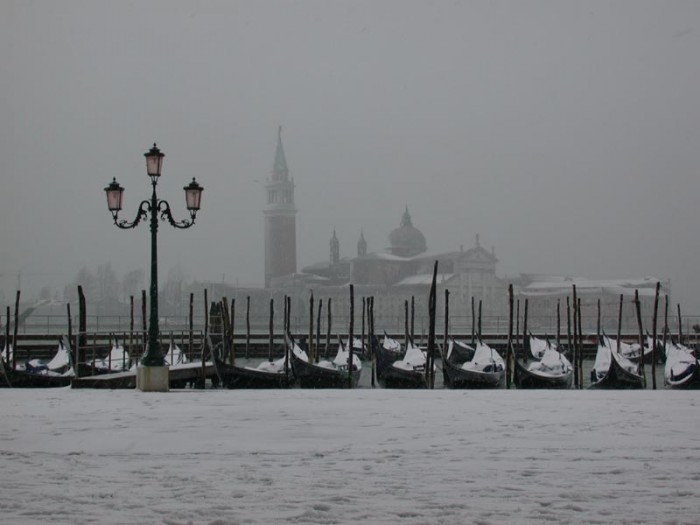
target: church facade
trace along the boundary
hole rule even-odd
[[[312,289],[321,297],[337,297],[339,315],[346,315],[348,284],[353,283],[357,296],[374,296],[376,321],[395,330],[403,330],[407,305],[414,304],[419,330],[427,330],[427,303],[434,265],[438,260],[438,317],[444,310],[444,289],[450,290],[450,319],[455,328],[471,326],[471,302],[474,297],[475,307],[481,302],[482,314],[492,320],[497,316],[507,315],[505,296],[508,284],[496,275],[497,258],[494,253],[483,248],[477,235],[475,244],[470,249],[441,253],[429,253],[426,237],[414,224],[410,212],[406,207],[398,227],[388,233],[388,247],[381,251],[369,251],[362,231],[359,237],[356,254],[352,257],[340,258],[340,242],[334,230],[330,242],[330,255],[328,260],[305,266],[295,278],[280,284],[291,289],[297,288]]]

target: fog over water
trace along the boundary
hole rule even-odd
[[[150,196],[143,154],[155,140],[166,155],[159,190],[178,218],[186,218],[183,187],[194,175],[205,188],[196,226],[183,232],[163,223],[159,236],[161,277],[178,264],[187,279],[263,285],[263,185],[272,168],[279,124],[282,128],[287,161],[296,185],[298,268],[328,258],[330,234],[336,228],[342,256],[354,256],[361,228],[370,252],[384,249],[406,206],[433,253],[471,246],[477,233],[483,246],[496,248],[498,275],[515,277],[522,272],[568,274],[595,278],[656,277],[671,280],[672,300],[683,304],[687,313],[700,313],[700,284],[696,276],[700,251],[698,199],[700,192],[700,3],[691,1],[358,1],[116,2],[4,0],[0,5],[0,284],[4,307],[19,284],[29,297],[46,284],[59,294],[84,265],[92,270],[109,260],[120,276],[131,269],[148,269],[150,253],[147,224],[129,232],[116,229],[107,210],[103,188],[115,177],[125,189],[124,218],[133,219],[140,201]]]

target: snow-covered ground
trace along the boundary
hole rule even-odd
[[[446,524],[557,523],[700,523],[700,492],[700,392],[656,391],[616,392],[580,391],[397,391],[362,389],[351,391],[172,391],[162,395],[132,391],[36,390],[4,390],[0,392],[0,522],[6,524],[63,523],[193,524],[228,525],[285,523]]]

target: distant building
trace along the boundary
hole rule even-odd
[[[581,314],[583,330],[593,334],[597,328],[598,302],[600,302],[601,328],[611,335],[616,333],[620,307],[620,296],[623,300],[622,317],[622,326],[627,331],[637,329],[636,309],[634,304],[635,290],[639,296],[641,316],[648,329],[648,321],[652,318],[657,282],[660,286],[660,300],[658,314],[658,331],[663,323],[663,310],[666,298],[670,301],[670,281],[664,281],[654,277],[648,277],[632,279],[591,279],[556,275],[522,274],[516,283],[515,294],[522,304],[527,298],[529,313],[530,325],[535,328],[544,324],[551,326],[551,320],[556,314],[558,303],[562,322],[563,332],[566,332],[567,306],[567,298],[569,298],[569,309],[573,316],[573,287],[576,287],[577,297],[581,302]]]
[[[294,180],[289,178],[289,173],[283,147],[280,127],[278,131],[278,139],[274,164],[271,176],[266,183],[267,203],[264,209],[265,225],[264,233],[265,257],[265,288],[270,287],[272,280],[278,277],[295,273],[297,264],[296,257],[296,211],[294,203]]]
[[[562,332],[566,331],[566,298],[571,296],[572,285],[576,284],[581,303],[584,330],[595,330],[597,300],[601,301],[602,323],[609,330],[612,323],[616,324],[620,293],[624,295],[623,324],[628,329],[636,325],[632,300],[635,289],[639,290],[643,318],[650,319],[656,283],[661,282],[662,296],[670,294],[670,282],[652,278],[599,281],[580,278],[523,274],[518,278],[507,280],[497,276],[498,259],[493,248],[485,250],[478,234],[470,249],[429,254],[427,238],[414,224],[407,206],[404,211],[398,226],[388,233],[386,246],[371,252],[361,230],[354,255],[342,256],[341,241],[334,229],[330,237],[328,257],[297,271],[294,180],[290,178],[283,147],[280,127],[272,173],[266,184],[267,200],[264,210],[265,226],[265,288],[241,288],[222,283],[199,283],[192,288],[207,286],[212,298],[236,299],[238,317],[245,308],[246,297],[250,297],[252,323],[265,330],[269,313],[269,300],[274,299],[276,318],[280,320],[285,296],[292,298],[292,323],[298,327],[309,326],[310,293],[314,293],[316,313],[322,300],[325,320],[329,300],[332,306],[334,332],[343,333],[347,328],[349,313],[349,284],[354,284],[356,301],[355,312],[358,320],[362,311],[362,297],[375,297],[374,311],[377,328],[403,332],[407,305],[415,304],[417,334],[427,331],[427,305],[434,264],[438,260],[438,331],[444,328],[445,290],[449,290],[450,330],[469,331],[473,314],[482,311],[484,332],[505,332],[508,327],[508,282],[514,285],[514,300],[520,303],[520,317],[524,316],[524,302],[528,301],[528,326],[534,330],[554,332],[556,325],[557,303],[560,308]]]
[[[311,285],[318,296],[339,296],[332,301],[340,303],[338,313],[342,315],[347,304],[347,286],[353,282],[358,296],[375,296],[375,315],[390,323],[394,329],[402,329],[407,302],[414,302],[417,318],[422,328],[426,327],[428,294],[432,279],[434,263],[438,260],[438,286],[440,297],[437,306],[438,315],[444,310],[444,289],[450,289],[450,317],[457,325],[465,325],[467,321],[471,322],[471,298],[474,297],[476,306],[481,300],[483,314],[492,316],[502,314],[505,303],[506,283],[496,276],[496,265],[498,261],[493,251],[487,251],[481,246],[477,235],[475,244],[471,249],[442,253],[428,253],[426,237],[414,224],[407,207],[398,226],[388,234],[388,244],[383,251],[369,252],[362,231],[357,244],[357,253],[355,257],[340,257],[340,242],[334,230],[330,241],[331,255],[328,261],[322,261],[304,267],[299,275],[287,280],[286,286],[292,288],[297,284],[307,288]],[[281,279],[277,284],[284,285]]]

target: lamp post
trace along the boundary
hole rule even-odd
[[[154,143],[153,147],[145,154],[147,173],[151,180],[152,188],[151,198],[141,202],[136,217],[133,221],[119,219],[118,215],[122,208],[122,200],[124,189],[116,181],[116,177],[105,189],[108,207],[112,215],[116,226],[122,229],[133,229],[144,219],[150,218],[151,244],[150,309],[148,341],[145,353],[137,370],[137,388],[146,391],[168,391],[168,369],[159,347],[158,306],[157,247],[158,214],[162,220],[167,220],[174,228],[187,229],[194,224],[197,212],[200,208],[201,196],[203,189],[193,178],[192,182],[184,188],[187,208],[191,218],[176,222],[171,213],[169,203],[165,200],[158,200],[156,188],[161,172],[164,155]]]

